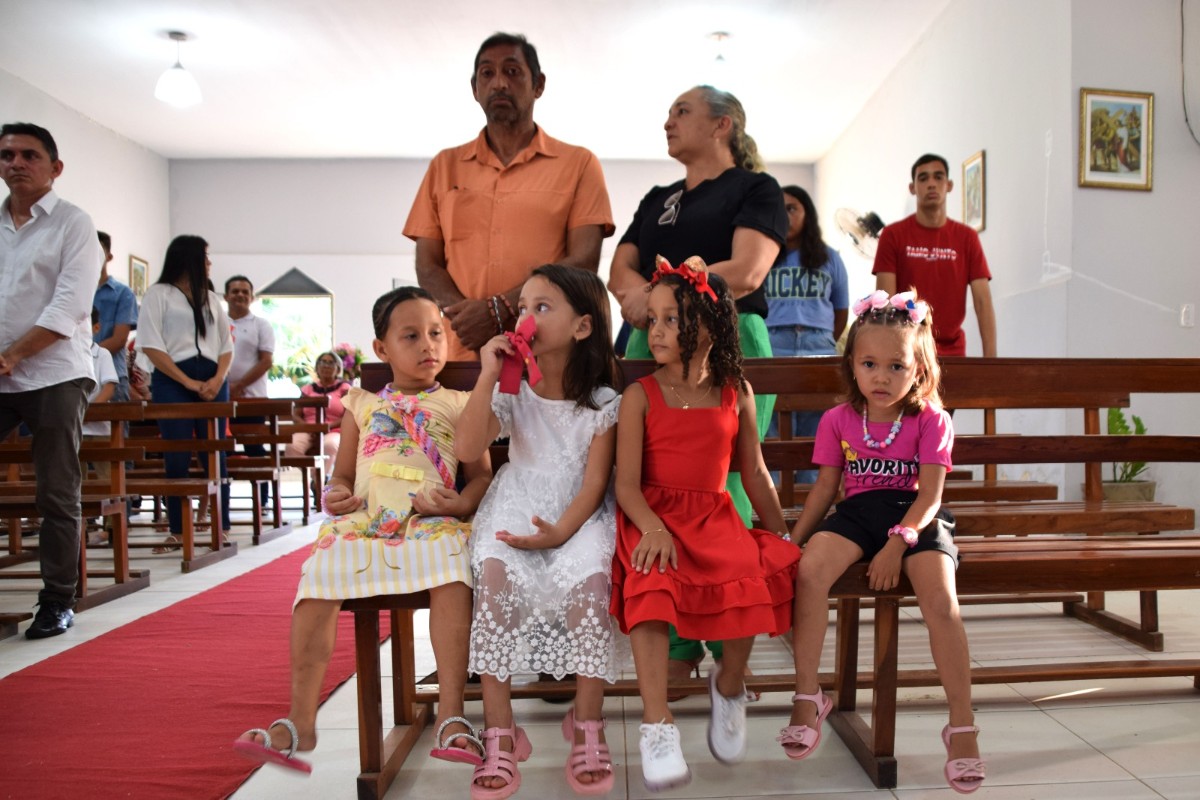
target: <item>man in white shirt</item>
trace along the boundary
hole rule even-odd
[[[77,207],[57,197],[51,186],[64,169],[54,139],[47,130],[31,123],[11,123],[0,126],[0,174],[10,192],[0,209],[0,437],[6,436],[23,421],[31,431],[38,511],[42,518],[39,554],[43,585],[35,618],[25,635],[32,640],[62,634],[73,624],[73,610],[79,574],[81,469],[78,457],[83,416],[93,384],[90,314],[103,256],[91,218]]]
[[[246,276],[236,275],[226,280],[224,298],[227,304],[234,344],[234,353],[228,376],[231,400],[267,397],[267,374],[272,367],[275,338],[272,326],[264,319],[256,316],[249,310],[255,296],[252,283]],[[267,454],[266,446],[250,444],[243,447],[246,456],[263,456]],[[269,483],[261,485],[261,499],[265,505],[269,495]],[[241,417],[240,421],[247,423],[264,421],[264,417]]]

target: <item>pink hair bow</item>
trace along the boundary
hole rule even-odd
[[[886,291],[878,289],[854,303],[852,310],[853,314],[857,317],[873,310],[881,310],[888,307],[889,297]]]
[[[707,294],[713,302],[718,302],[717,295],[708,282],[709,271],[704,261],[698,256],[691,256],[677,267],[672,267],[668,261],[662,255],[656,255],[656,271],[651,280],[652,285],[657,283],[663,276],[673,274],[678,275],[688,281],[699,293]]]
[[[515,331],[504,333],[516,351],[516,354],[506,354],[501,369],[499,380],[499,389],[501,393],[518,394],[523,371],[528,367],[530,386],[536,385],[543,377],[531,351],[531,344],[536,332],[536,324],[532,316],[526,316],[517,327]]]
[[[892,307],[906,313],[911,321],[916,324],[923,322],[928,312],[928,305],[923,301],[915,300],[917,294],[913,291],[908,291],[891,296],[889,302]]]

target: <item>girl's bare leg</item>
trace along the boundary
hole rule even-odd
[[[445,719],[456,716],[463,716],[463,695],[466,681],[472,608],[472,589],[462,582],[454,582],[430,589],[430,637],[437,667],[440,692],[437,717],[434,727],[435,734]],[[464,738],[450,739],[450,746],[464,748],[474,752],[479,749]],[[470,727],[455,723],[447,728],[442,739],[451,734],[471,732]],[[435,746],[443,745],[440,740]]]
[[[863,550],[850,540],[830,532],[818,532],[809,539],[798,567],[792,636],[796,677],[795,692],[803,694],[814,694],[820,691],[818,674],[823,645],[829,621],[828,594],[830,588],[849,566],[862,558]],[[814,703],[798,700],[793,706],[789,725],[815,726],[818,710]]]
[[[640,694],[643,702],[643,723],[655,724],[664,722],[673,723],[674,719],[667,703],[667,669],[669,642],[667,622],[649,621],[640,623],[631,629],[630,636]]]
[[[953,726],[970,726],[975,723],[971,702],[971,683],[969,650],[955,589],[954,564],[946,554],[934,551],[916,554],[904,560],[904,569],[914,589],[929,635],[931,652],[949,704],[949,723]],[[954,759],[980,757],[975,733],[961,733],[950,737],[950,757]]]

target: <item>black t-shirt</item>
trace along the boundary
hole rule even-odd
[[[619,242],[634,244],[638,249],[638,272],[649,281],[655,270],[655,257],[660,254],[674,266],[697,254],[708,264],[729,260],[732,253],[732,241],[735,228],[746,227],[763,233],[782,246],[786,240],[787,217],[779,184],[769,174],[752,172],[734,167],[682,194],[674,224],[660,224],[670,197],[685,187],[682,180],[665,187],[655,186],[642,200],[629,227]],[[735,303],[739,312],[767,317],[767,304],[764,290],[761,286]]]

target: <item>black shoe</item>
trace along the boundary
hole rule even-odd
[[[24,635],[29,639],[41,639],[59,635],[65,633],[73,624],[74,611],[62,603],[52,601],[40,603],[33,622]]]

